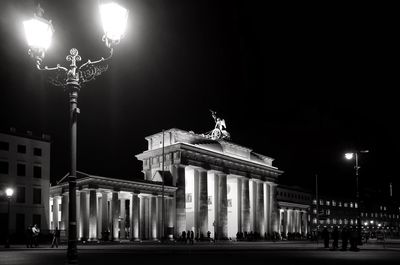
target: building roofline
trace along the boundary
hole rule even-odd
[[[0,129],[0,133],[12,136],[20,137],[44,142],[51,143],[51,136],[43,133],[41,136],[35,135],[33,135],[31,131],[21,132],[16,131],[15,128],[10,128],[10,130],[8,130]]]

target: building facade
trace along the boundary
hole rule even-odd
[[[279,210],[279,227],[278,231],[282,238],[304,238],[310,231],[310,223],[311,219],[310,214],[310,207],[312,199],[312,195],[310,193],[299,187],[279,185],[277,189],[277,198]]]
[[[144,181],[126,181],[83,174],[78,180],[78,234],[81,239],[97,240],[107,233],[111,233],[111,238],[115,240],[129,238],[133,240],[160,239],[162,235],[178,237],[185,231],[191,230],[198,236],[206,237],[208,232],[219,239],[235,238],[238,232],[254,232],[264,235],[279,231],[279,212],[276,198],[277,178],[282,172],[272,165],[273,159],[253,152],[252,150],[222,139],[213,140],[204,136],[178,129],[172,129],[146,137],[149,149],[136,156],[143,164]],[[50,188],[50,219],[51,229],[58,225],[61,229],[67,229],[66,225],[68,204],[68,186],[66,182]],[[162,182],[164,178],[164,196],[162,196]],[[161,210],[164,203],[164,218]]]
[[[49,206],[48,202],[50,181],[50,138],[47,134],[37,137],[28,132],[23,134],[17,133],[13,128],[7,132],[0,132],[0,228],[7,228],[7,200],[4,193],[5,188],[9,187],[13,188],[14,193],[11,199],[10,214],[10,221],[9,234],[22,237],[27,226],[36,224],[43,229],[48,229],[48,219]]]

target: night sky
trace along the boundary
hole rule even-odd
[[[360,157],[360,180],[363,188],[370,187],[388,192],[388,183],[393,182],[395,195],[400,192],[397,167],[400,156],[398,118],[399,58],[398,17],[391,6],[307,5],[263,5],[248,1],[131,0],[119,2],[131,11],[126,36],[116,48],[108,71],[81,89],[79,100],[80,113],[78,123],[78,170],[102,176],[131,179],[142,178],[141,165],[134,156],[148,148],[144,137],[173,127],[204,134],[215,126],[208,109],[216,110],[225,121],[234,143],[252,148],[256,152],[275,158],[274,165],[286,172],[280,178],[281,183],[302,186],[314,191],[314,174],[319,175],[321,193],[351,196],[355,193],[353,163],[344,159],[344,152],[367,149],[371,152]],[[31,130],[36,134],[47,133],[52,136],[51,181],[57,181],[68,171],[68,98],[61,88],[51,86],[43,75],[36,70],[28,54],[21,21],[33,15],[33,1],[1,1],[0,20],[1,87],[0,92],[0,128],[4,130],[14,127],[20,132]],[[53,66],[58,63],[68,65],[64,58],[72,47],[77,48],[84,61],[107,55],[107,50],[101,41],[102,30],[96,1],[54,1],[40,1],[46,17],[52,20],[55,30],[52,45],[46,55],[45,64]]]

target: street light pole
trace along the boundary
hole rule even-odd
[[[54,67],[41,66],[46,50],[50,45],[52,35],[54,31],[50,21],[45,20],[42,16],[44,11],[38,6],[35,18],[24,22],[25,30],[28,43],[30,47],[29,53],[36,63],[36,68],[42,71],[46,71],[50,73],[49,81],[54,85],[64,87],[69,96],[70,114],[70,171],[68,179],[69,187],[69,208],[67,260],[69,264],[78,264],[77,237],[76,199],[77,145],[77,115],[81,112],[77,106],[78,100],[78,94],[83,84],[93,80],[107,70],[108,66],[105,62],[112,58],[113,52],[113,46],[119,43],[125,31],[128,12],[126,9],[114,3],[107,3],[100,5],[100,12],[103,24],[104,32],[102,40],[110,52],[109,56],[93,62],[89,60],[77,68],[77,62],[82,61],[77,49],[72,48],[66,60],[71,62],[69,69],[58,65]]]
[[[346,153],[345,157],[348,159],[353,159],[354,156],[355,163],[354,170],[355,168],[356,188],[356,193],[357,213],[357,243],[358,245],[362,245],[361,232],[361,211],[359,185],[359,170],[360,168],[358,159],[360,153],[367,153],[370,151],[366,150],[362,150],[364,151],[359,151],[352,153]]]
[[[11,216],[10,211],[11,199],[14,192],[15,191],[11,188],[7,188],[5,192],[7,197],[8,203],[7,218],[7,222],[6,235],[5,248],[10,248],[10,239],[9,237],[10,225],[11,221],[10,223]]]
[[[70,116],[70,173],[68,177],[69,189],[69,214],[68,237],[68,241],[67,258],[70,263],[74,263],[78,260],[77,247],[77,229],[76,206],[76,182],[77,160],[77,117],[80,112],[78,106],[77,108],[78,93],[81,87],[79,83],[79,79],[72,73],[76,73],[76,59],[80,60],[77,49],[75,55],[75,50],[71,50],[71,56],[66,58],[71,58],[72,63],[71,64],[72,70],[71,74],[67,80],[67,85],[66,89],[69,94]]]

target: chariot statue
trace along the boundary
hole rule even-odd
[[[228,131],[227,133],[225,120],[218,117],[216,112],[212,110],[210,110],[212,116],[215,122],[215,126],[213,130],[205,134],[204,135],[204,136],[213,140],[224,139],[228,140],[230,139],[230,135]]]

